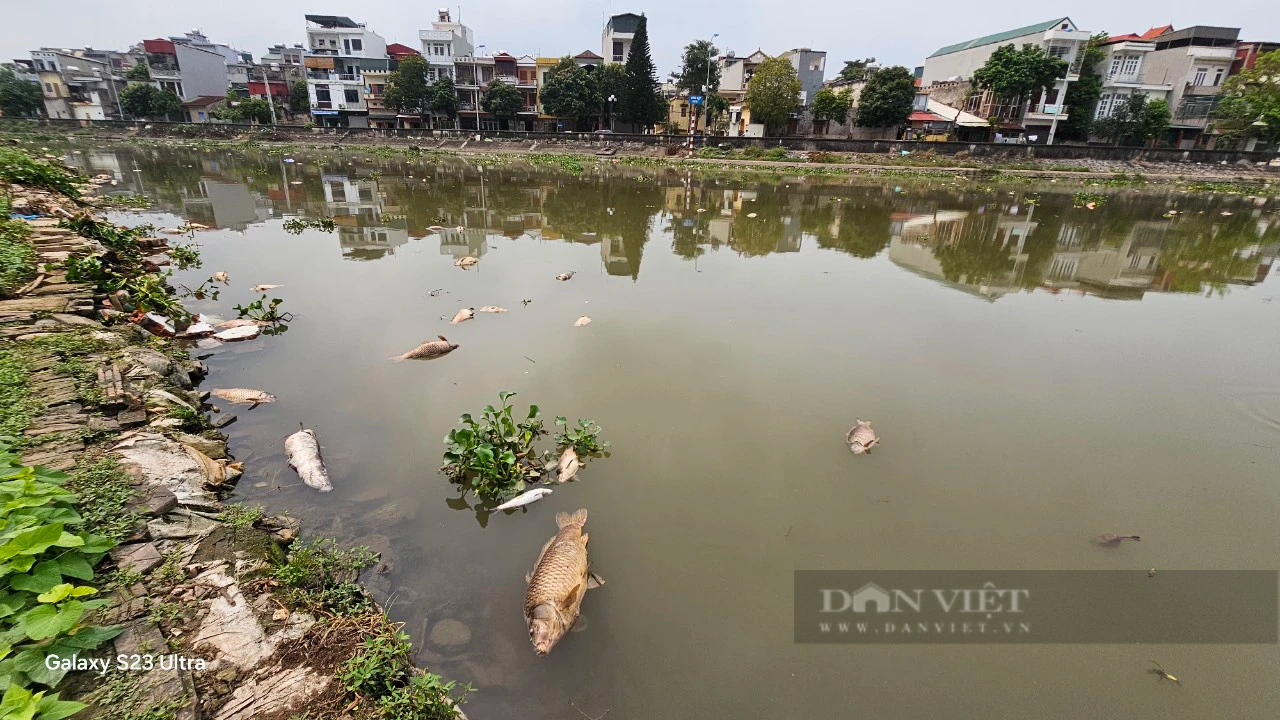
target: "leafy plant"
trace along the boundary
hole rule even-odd
[[[169,255],[173,263],[179,270],[198,269],[202,267],[201,254],[198,246],[191,244],[184,244],[182,245],[175,245],[170,248]]]
[[[456,682],[444,682],[440,676],[416,668],[413,661],[412,646],[407,635],[385,620],[364,642],[360,650],[346,662],[339,677],[345,689],[356,696],[355,707],[364,710],[356,716],[393,720],[404,718],[417,718],[423,720],[454,720],[458,715],[457,707],[473,689],[469,685],[461,687],[461,697],[453,698]]]
[[[523,492],[527,483],[540,477],[542,470],[541,458],[534,453],[533,445],[540,436],[546,434],[537,405],[530,405],[524,420],[515,421],[509,400],[516,393],[502,390],[499,394],[501,409],[487,404],[478,420],[469,413],[460,416],[461,427],[451,430],[444,440],[446,448],[442,470],[484,498],[498,499]]]
[[[67,671],[46,666],[44,660],[49,655],[70,656],[92,650],[116,635],[119,629],[86,625],[86,614],[105,604],[105,600],[87,600],[99,591],[75,581],[93,581],[93,567],[115,543],[105,537],[75,530],[85,522],[75,508],[77,497],[64,487],[67,476],[47,469],[23,466],[7,445],[0,444],[0,667],[0,685],[5,691],[0,707],[5,718],[33,718],[51,720],[67,717],[83,708],[84,704],[61,701],[34,686],[56,687]]]
[[[30,231],[26,223],[19,220],[8,220],[8,203],[0,197],[0,298],[6,298],[34,276],[36,268],[36,253],[28,241]]]
[[[79,174],[62,166],[43,159],[38,159],[21,149],[8,147],[0,148],[0,181],[59,192],[73,199],[79,199],[80,193],[76,185],[84,180]]]
[[[236,305],[234,308],[238,314],[238,318],[248,318],[260,322],[274,324],[292,321],[292,314],[287,312],[283,313],[279,312],[278,307],[284,302],[279,298],[273,298],[265,304],[266,298],[265,294],[258,299],[246,305]]]
[[[154,228],[150,224],[127,229],[82,213],[61,221],[58,225],[101,244],[105,251],[101,256],[71,258],[66,262],[67,278],[73,282],[91,282],[104,292],[126,291],[134,305],[143,312],[155,312],[175,320],[190,321],[190,315],[164,282],[167,275],[159,275],[149,272],[144,262],[144,256],[137,242]]]
[[[230,505],[225,509],[221,515],[223,522],[233,528],[239,529],[251,526],[264,516],[264,508],[260,506]]]
[[[341,550],[333,540],[321,539],[294,544],[291,550],[287,563],[277,568],[272,575],[281,587],[278,593],[289,602],[315,610],[321,610],[341,614],[352,614],[368,610],[374,605],[361,586],[355,581],[360,571],[376,562],[377,555],[364,546]]]
[[[317,229],[326,232],[333,232],[336,228],[336,224],[333,220],[328,218],[318,219],[290,218],[283,223],[283,228],[287,233],[298,235],[308,229]]]
[[[563,429],[554,436],[558,448],[572,445],[578,454],[589,454],[602,452],[611,446],[608,441],[600,442],[598,437],[602,428],[591,419],[578,419],[576,427],[570,427],[565,416],[557,416],[554,424]]]

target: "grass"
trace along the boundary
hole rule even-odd
[[[8,220],[9,208],[7,199],[0,198],[0,298],[10,297],[19,288],[36,275],[36,253],[28,241],[30,230],[26,223],[19,220]]]
[[[252,526],[264,516],[264,508],[260,506],[230,505],[221,513],[221,520],[230,527],[240,529]]]
[[[72,199],[78,199],[81,195],[76,185],[84,180],[82,176],[67,168],[44,159],[37,158],[21,149],[9,147],[0,147],[0,180],[10,183],[58,192]]]
[[[149,690],[139,683],[144,674],[113,667],[91,697],[94,702],[94,717],[98,720],[174,720],[178,710],[188,702],[185,696],[159,704],[151,703]],[[149,652],[157,653],[164,652],[163,648],[150,648]]]
[[[17,353],[6,351],[0,353],[0,438],[12,438],[16,444],[22,437],[22,432],[29,426],[31,418],[41,410],[42,406],[32,395],[29,381],[30,371],[25,359]]]
[[[108,455],[94,460],[82,460],[79,466],[72,472],[66,486],[79,497],[80,512],[86,530],[120,542],[132,535],[139,520],[137,513],[125,511],[126,504],[133,498],[133,491],[129,479],[119,467],[115,458]]]
[[[402,718],[416,718],[422,720],[454,720],[457,716],[457,707],[473,689],[469,685],[462,687],[460,697],[454,698],[453,693],[457,686],[455,682],[446,682],[439,676],[414,667],[412,647],[408,636],[392,623],[383,621],[364,641],[359,651],[343,665],[339,678],[347,692],[355,696],[354,709],[357,717],[370,717],[382,720],[398,720]]]
[[[287,602],[312,610],[341,615],[349,615],[369,611],[375,605],[356,581],[359,572],[375,563],[378,556],[366,547],[342,549],[332,540],[318,539],[311,541],[298,543],[292,548],[286,563],[275,570],[273,577],[280,585],[276,593]]]

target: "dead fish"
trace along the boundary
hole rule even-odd
[[[438,340],[426,341],[414,349],[402,355],[390,358],[391,360],[398,362],[409,359],[427,359],[441,357],[458,348],[459,345],[451,343],[441,334]]]
[[[536,655],[545,656],[572,627],[577,622],[583,597],[586,591],[604,584],[599,578],[590,572],[587,548],[588,536],[583,530],[587,517],[587,509],[580,509],[571,515],[561,512],[556,515],[558,533],[543,546],[532,572],[526,577],[527,587],[524,603],[524,616]]]
[[[171,234],[175,235],[186,234],[187,230],[180,228],[174,228],[171,227],[167,228],[160,228],[157,232],[165,234]]]
[[[249,325],[239,326],[217,332],[212,337],[219,341],[230,342],[252,339],[258,337],[261,331],[260,326],[256,323]]]
[[[240,327],[255,326],[261,324],[257,321],[246,318],[239,318],[222,322],[215,326],[218,330],[223,330]]]
[[[196,223],[188,222],[185,227],[189,229],[196,230],[203,230],[208,229],[208,226],[202,224]]]
[[[592,319],[588,316],[584,315],[577,319],[574,324],[575,327],[579,327],[584,326],[591,323]]]
[[[465,269],[478,264],[479,260],[478,258],[471,256],[464,256],[455,261],[454,265]]]
[[[437,225],[432,225],[427,228],[430,232],[434,233],[438,233],[444,231],[445,229],[444,227]]]
[[[300,430],[285,439],[285,449],[289,464],[293,467],[305,484],[321,492],[330,492],[333,488],[320,453],[320,447],[313,430],[307,429],[299,422]]]
[[[557,275],[555,279],[562,281],[566,281],[572,278],[576,273],[576,271],[570,271]]]
[[[557,482],[562,483],[566,482],[575,476],[581,465],[579,458],[573,446],[569,446],[563,452],[556,466],[556,476]]]
[[[212,389],[209,394],[233,403],[254,405],[275,402],[277,398],[272,394],[261,390],[242,388],[231,388],[227,389]]]
[[[451,321],[451,324],[458,324],[473,319],[475,315],[475,311],[474,308],[464,308],[459,310]]]
[[[458,226],[455,228],[457,233],[461,233],[465,232],[465,227],[463,226]]]
[[[1095,542],[1102,545],[1118,545],[1125,540],[1139,541],[1141,536],[1133,535],[1120,535],[1112,533],[1104,533],[1094,538]]]
[[[751,212],[753,213],[748,213],[746,217],[751,218],[753,218],[757,217],[757,213]]]
[[[478,309],[478,312],[487,313],[504,313],[509,311],[507,309],[499,306],[494,306],[488,305],[482,307]]]
[[[846,435],[846,441],[853,454],[869,453],[872,447],[879,443],[879,438],[871,426],[871,422],[857,419],[856,424]]]
[[[261,293],[281,287],[281,285],[275,284],[259,284],[251,288],[252,292],[257,293]]]
[[[531,504],[552,493],[552,489],[546,488],[535,488],[524,493],[496,507],[495,510],[501,510],[512,509]]]
[[[214,282],[223,283],[229,283],[229,275],[224,271],[218,271],[213,274],[211,278]]]

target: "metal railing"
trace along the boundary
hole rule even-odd
[[[1219,85],[1196,84],[1189,82],[1184,85],[1184,95],[1201,96],[1215,96],[1221,93],[1222,87]]]
[[[1117,83],[1130,83],[1139,84],[1144,83],[1144,73],[1139,72],[1133,73],[1108,73],[1106,77],[1106,82]]]

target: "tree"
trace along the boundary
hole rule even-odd
[[[717,93],[706,96],[705,101],[705,111],[707,114],[707,126],[712,127],[716,126],[717,120],[728,113],[730,106],[729,101],[723,96]]]
[[[857,125],[864,127],[896,127],[905,122],[911,113],[916,92],[915,79],[911,72],[901,65],[879,70],[871,76],[859,96],[856,121]]]
[[[590,72],[576,63],[572,57],[564,57],[545,74],[544,83],[541,89],[541,99],[544,110],[549,114],[562,118],[573,119],[576,128],[580,128],[587,118],[593,117],[600,103],[597,86]]]
[[[869,57],[864,59],[858,60],[844,61],[844,66],[839,73],[836,80],[840,82],[858,82],[866,79],[867,73],[867,67],[876,61],[874,57]]]
[[[621,64],[610,63],[596,66],[594,70],[589,73],[595,86],[595,90],[602,108],[603,127],[611,127],[611,119],[616,110],[617,104],[622,96],[626,80],[625,68]],[[610,104],[609,97],[615,97],[614,101]]]
[[[1148,102],[1146,94],[1134,93],[1113,109],[1109,115],[1093,122],[1096,133],[1117,145],[1124,144],[1143,145],[1161,136],[1169,127],[1171,116],[1167,102],[1161,99]]]
[[[149,68],[146,62],[140,62],[127,70],[125,73],[125,79],[132,81],[138,81],[145,82],[150,81],[151,77],[149,72]]]
[[[446,116],[451,122],[455,121],[459,110],[459,102],[455,86],[451,76],[443,75],[428,87],[427,106],[431,112]]]
[[[1099,45],[1109,37],[1105,31],[1093,36],[1083,50],[1083,56],[1078,80],[1068,86],[1064,99],[1068,117],[1060,123],[1057,133],[1062,139],[1084,141],[1088,139],[1098,101],[1101,95],[1103,80],[1097,66],[1106,58],[1106,53]]]
[[[1043,88],[1052,86],[1056,81],[1066,76],[1068,65],[1065,61],[1050,56],[1040,47],[1025,43],[1020,51],[1010,44],[999,47],[973,75],[974,84],[980,89],[989,90],[999,99],[1007,103],[1019,103]]]
[[[815,121],[826,123],[834,121],[838,124],[844,124],[847,120],[850,108],[850,93],[847,88],[838,92],[828,88],[824,88],[815,94],[812,110],[813,117]]]
[[[271,107],[266,99],[258,98],[245,98],[229,89],[223,107],[215,112],[215,116],[219,119],[234,122],[255,122],[259,124],[267,124],[271,122]]]
[[[505,118],[514,119],[522,106],[522,97],[520,91],[512,84],[495,79],[485,89],[481,99],[481,106],[484,111],[490,113],[496,118]]]
[[[399,62],[398,69],[389,73],[387,87],[384,93],[384,104],[399,113],[413,113],[421,116],[428,111],[429,87],[426,80],[427,65],[424,59],[417,55],[409,55]]]
[[[750,112],[752,121],[766,125],[767,130],[775,130],[786,125],[791,113],[798,109],[800,105],[799,96],[802,86],[795,69],[787,58],[776,57],[767,59],[759,63],[748,85],[744,101]]]
[[[6,116],[31,116],[38,115],[40,110],[43,106],[43,96],[39,85],[25,80],[7,68],[0,68],[0,113]]]
[[[720,84],[720,69],[715,61],[719,51],[709,40],[698,40],[685,47],[680,71],[672,73],[670,77],[678,90],[683,90],[693,95],[706,94],[717,92]]]
[[[1224,87],[1223,97],[1215,113],[1220,120],[1218,126],[1228,138],[1236,140],[1256,137],[1271,143],[1280,143],[1280,50],[1258,56],[1253,69],[1246,69],[1228,79]]]
[[[289,84],[289,107],[292,113],[307,113],[310,108],[310,103],[306,80],[296,80]]]
[[[649,128],[666,117],[667,105],[661,94],[656,69],[651,56],[647,32],[647,18],[642,14],[638,20],[627,60],[625,64],[625,74],[620,101],[620,115],[625,122],[643,128]]]
[[[130,84],[119,94],[119,101],[122,108],[127,114],[137,118],[161,118],[173,116],[180,112],[182,105],[181,100],[174,92],[167,90],[161,90],[151,84]]]
[[[182,100],[177,94],[170,90],[159,90],[152,96],[151,111],[151,116],[158,118],[172,118],[180,114],[182,110]]]

